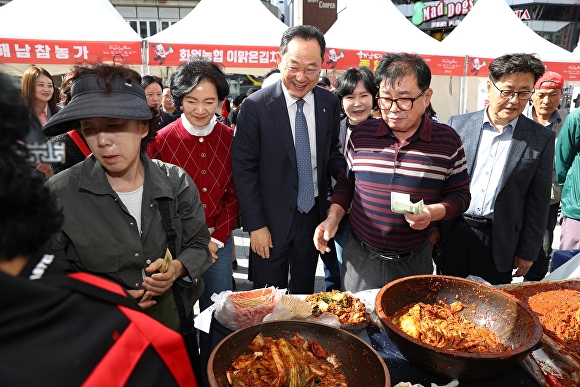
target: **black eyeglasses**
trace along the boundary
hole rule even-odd
[[[311,69],[301,70],[295,67],[288,66],[284,66],[284,67],[288,74],[292,75],[296,75],[301,72],[303,72],[305,76],[310,77],[318,77],[321,71],[321,69]]]
[[[499,92],[500,93],[500,97],[506,99],[512,99],[514,95],[517,95],[518,99],[521,100],[529,100],[535,91],[536,90],[528,91],[523,91],[517,92],[510,90],[500,90],[494,82],[490,80],[491,82],[494,86]]]
[[[380,97],[378,93],[376,97],[379,102],[379,108],[382,110],[390,110],[394,102],[401,111],[410,111],[413,107],[414,101],[422,96],[426,90],[422,90],[416,97],[412,98],[403,98],[393,99],[385,97]]]

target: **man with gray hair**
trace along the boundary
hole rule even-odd
[[[444,257],[438,265],[438,271],[443,274],[465,277],[475,274],[493,284],[511,283],[513,269],[513,277],[524,276],[537,258],[544,234],[548,214],[554,154],[555,132],[525,117],[522,113],[534,91],[535,82],[545,73],[545,67],[535,55],[518,53],[503,55],[490,63],[487,87],[490,105],[480,111],[452,117],[448,122],[462,137],[467,161],[467,168],[471,178],[471,204],[466,212],[452,222],[445,222],[442,226],[442,244]]]

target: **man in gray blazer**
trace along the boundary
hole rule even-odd
[[[282,80],[245,98],[238,117],[232,152],[233,177],[244,221],[244,229],[250,233],[250,248],[251,272],[254,289],[272,285],[288,289],[293,294],[308,294],[313,292],[318,253],[312,240],[315,228],[326,215],[327,208],[328,174],[336,178],[345,163],[338,138],[340,111],[338,98],[330,91],[317,86],[325,51],[324,36],[315,26],[294,26],[283,34],[277,59]]]
[[[542,241],[549,208],[555,135],[553,131],[525,117],[522,113],[534,90],[534,84],[546,69],[536,56],[528,54],[507,54],[496,59],[490,64],[487,85],[489,96],[489,106],[482,111],[451,117],[448,123],[461,135],[466,155],[468,172],[471,177],[471,205],[464,215],[442,225],[442,245],[444,258],[438,263],[438,273],[466,277],[470,275],[480,276],[492,284],[511,283],[512,277],[524,276],[537,258]]]

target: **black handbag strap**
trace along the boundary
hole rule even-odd
[[[171,220],[171,216],[169,208],[169,200],[161,199],[157,201],[161,216],[163,225],[166,231],[168,240],[168,247],[173,257],[176,257],[176,246],[175,242],[177,235],[173,228]]]
[[[175,242],[177,235],[172,225],[171,218],[171,214],[169,208],[169,200],[161,199],[157,201],[163,225],[166,231],[168,240],[168,248],[174,258],[177,257],[176,243]],[[191,321],[187,321],[187,316],[182,298],[180,293],[181,287],[174,283],[172,287],[172,292],[174,297],[180,320],[180,327],[181,333],[185,333],[189,332],[188,325],[192,325]]]

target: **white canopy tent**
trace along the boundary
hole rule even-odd
[[[450,52],[469,56],[469,65],[467,75],[464,80],[462,104],[459,112],[473,111],[481,108],[486,92],[479,77],[487,76],[487,65],[494,59],[504,54],[520,52],[538,54],[549,70],[556,71],[563,75],[564,79],[570,81],[580,80],[580,57],[544,39],[524,24],[504,0],[479,0],[461,22],[441,43],[442,50]],[[480,65],[485,65],[479,71],[471,72],[473,60],[477,60]],[[476,90],[471,93],[469,99],[467,90]]]
[[[543,61],[566,62],[578,62],[578,56],[548,41],[537,34],[522,22],[515,14],[505,0],[479,0],[456,28],[440,43],[444,51],[472,57],[495,58],[502,55],[516,52],[537,53]]]
[[[418,54],[422,56],[430,66],[433,76],[431,86],[434,90],[433,103],[439,117],[445,119],[458,111],[459,103],[461,77],[464,73],[465,55],[449,55],[441,48],[441,43],[420,30],[405,17],[390,0],[350,0],[339,14],[337,20],[325,35],[329,58],[324,67],[328,69],[331,55],[336,58],[336,63],[331,64],[330,69],[335,70],[345,70],[351,67],[369,66],[373,70],[385,52],[405,52]]]
[[[227,72],[254,72],[263,73],[276,65],[274,55],[278,50],[282,34],[288,27],[275,16],[258,0],[201,0],[199,4],[183,19],[161,32],[152,36],[147,39],[148,53],[148,66],[177,66],[184,62],[192,55],[200,55],[222,64]]]
[[[328,47],[358,50],[372,50],[386,52],[407,52],[419,54],[441,55],[441,43],[417,28],[404,16],[390,0],[351,0],[343,11],[338,14],[337,20],[325,34],[326,43]]]
[[[0,71],[14,75],[20,75],[32,64],[46,68],[52,75],[66,72],[74,63],[116,60],[128,65],[142,66],[142,39],[128,24],[108,0],[52,0],[48,1],[28,0],[14,0],[0,8]]]

